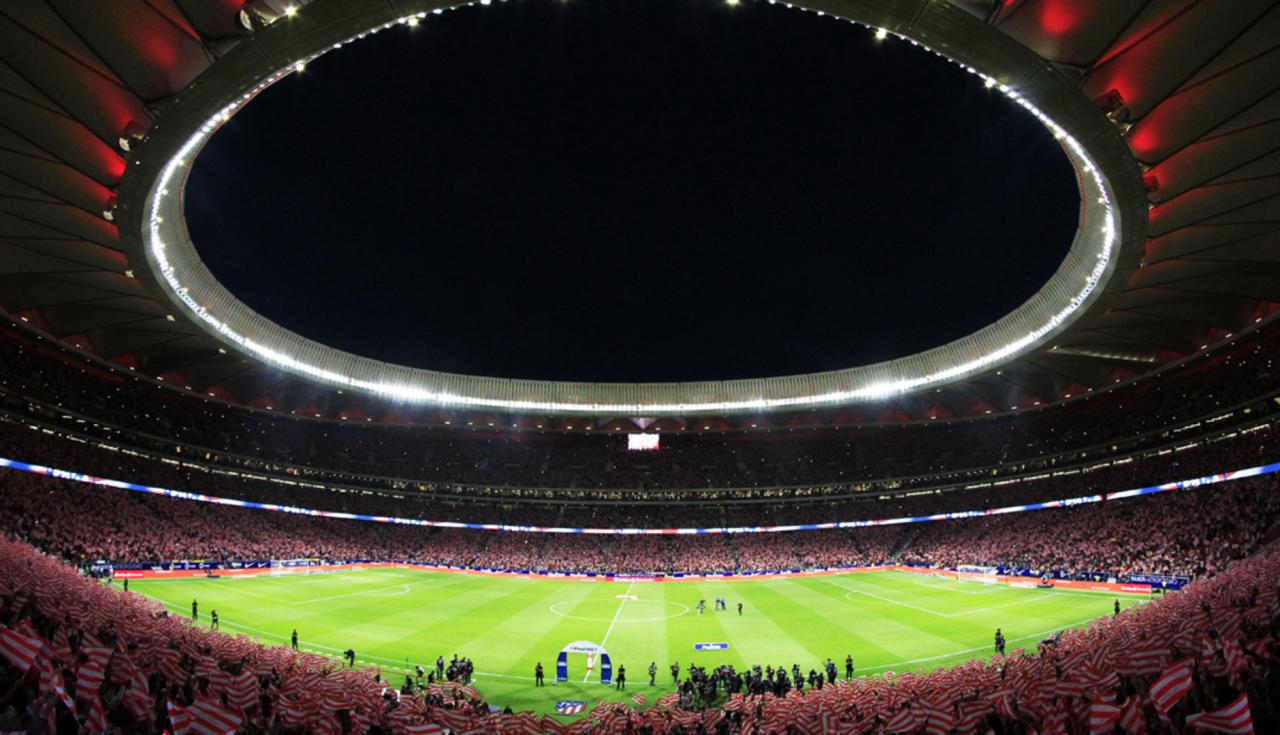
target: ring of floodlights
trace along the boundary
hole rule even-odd
[[[440,0],[316,0],[243,41],[185,90],[152,126],[121,187],[124,210],[122,238],[149,263],[150,276],[181,310],[224,343],[259,361],[334,388],[361,391],[401,402],[477,409],[646,416],[711,412],[767,411],[869,401],[940,386],[993,368],[1041,346],[1087,309],[1115,269],[1121,237],[1123,207],[1116,204],[1114,177],[1131,174],[1121,167],[1132,164],[1114,127],[1065,79],[1038,56],[950,4],[918,0],[889,8],[872,0],[807,0],[792,7],[864,25],[879,38],[899,38],[956,63],[1036,117],[1060,143],[1076,172],[1081,196],[1080,224],[1066,258],[1043,288],[1007,316],[972,334],[928,351],[882,363],[822,373],[745,380],[635,384],[536,381],[452,374],[394,365],[340,351],[294,333],[256,313],[221,285],[200,259],[185,226],[182,190],[194,159],[211,135],[254,96],[315,58],[375,32],[429,21],[431,15],[472,3],[453,4]],[[1096,147],[1103,147],[1110,171],[1095,163]]]

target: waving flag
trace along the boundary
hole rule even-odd
[[[241,721],[240,717],[211,702],[202,701],[194,704],[187,708],[186,713],[190,719],[189,733],[193,735],[223,735],[235,731]]]
[[[1141,700],[1137,697],[1132,697],[1126,704],[1121,714],[1119,723],[1122,729],[1129,735],[1145,735],[1147,731],[1146,720],[1143,714]]]
[[[1192,687],[1192,659],[1188,658],[1176,663],[1162,674],[1152,685],[1151,694],[1154,706],[1161,715],[1165,714],[1187,694]]]
[[[74,712],[75,706],[73,700],[67,692],[63,675],[48,659],[42,659],[40,665],[40,675],[39,686],[41,694],[46,694],[52,690],[68,709]]]
[[[75,697],[79,700],[87,702],[95,701],[98,697],[98,693],[105,678],[105,665],[91,660],[80,666],[76,676],[77,682]]]
[[[647,702],[646,697],[642,694],[634,694],[631,698],[634,703],[638,706],[642,706]]]
[[[1222,649],[1224,656],[1227,672],[1232,675],[1239,675],[1244,673],[1248,667],[1242,647],[1239,639],[1233,638],[1224,640]]]
[[[908,733],[918,728],[921,724],[919,719],[909,708],[899,710],[884,726],[885,732],[890,733]]]
[[[581,713],[585,710],[586,702],[582,701],[558,701],[554,710],[563,715],[576,715]]]
[[[1194,714],[1187,717],[1186,724],[1195,731],[1223,733],[1229,735],[1251,735],[1255,732],[1252,723],[1247,695],[1241,694],[1235,701],[1226,707],[1213,712]]]
[[[176,704],[172,701],[168,701],[167,706],[170,724],[175,735],[186,735],[190,730],[192,722],[191,718],[186,708]]]
[[[93,734],[102,733],[106,732],[107,722],[106,714],[99,698],[95,697],[88,702],[88,710],[83,722],[88,731]]]
[[[23,671],[28,671],[34,664],[40,649],[40,644],[38,640],[0,625],[0,655],[2,655],[16,666]]]
[[[1105,735],[1113,730],[1121,715],[1121,710],[1117,705],[1100,702],[1095,702],[1090,706],[1089,717],[1090,735]]]

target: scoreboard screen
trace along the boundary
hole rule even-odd
[[[628,449],[632,451],[654,451],[660,449],[660,434],[655,434],[641,433],[628,434]]]

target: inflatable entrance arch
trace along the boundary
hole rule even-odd
[[[610,685],[612,681],[612,670],[610,657],[603,647],[589,641],[576,641],[565,646],[557,657],[556,682],[568,682],[568,656],[572,653],[581,653],[587,656],[588,673],[592,667],[592,662],[598,659],[601,676],[601,684]]]

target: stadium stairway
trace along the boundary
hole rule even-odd
[[[888,561],[895,563],[898,561],[900,556],[908,547],[917,534],[919,530],[918,526],[913,524],[908,526],[889,554]]]

